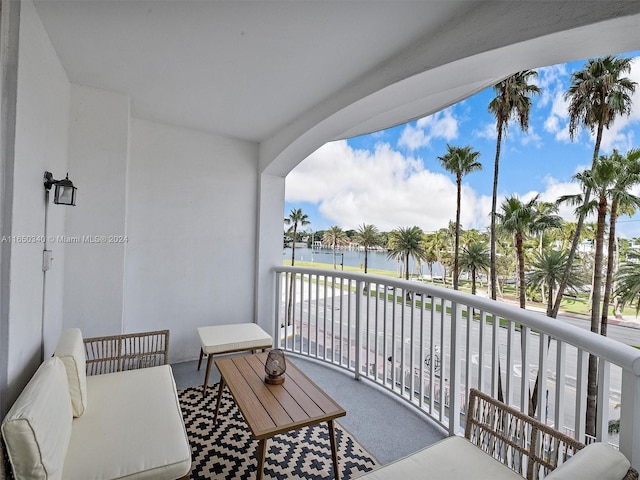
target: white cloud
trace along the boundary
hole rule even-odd
[[[496,127],[495,123],[486,123],[478,129],[474,129],[472,133],[474,137],[479,138],[490,140],[497,140],[497,134]]]
[[[364,222],[373,224],[383,231],[388,231],[401,226],[419,225],[424,231],[433,231],[446,226],[450,220],[455,220],[456,200],[456,185],[452,177],[427,170],[423,166],[422,161],[393,150],[388,144],[379,144],[373,152],[352,149],[345,141],[336,141],[323,146],[306,159],[286,177],[286,200],[290,202],[311,202],[319,205],[319,212],[330,223],[336,224],[345,229],[355,228]],[[463,185],[461,222],[464,228],[481,228],[488,223],[488,213],[490,209],[490,199],[479,195],[467,185]]]
[[[419,148],[430,145],[431,140],[441,138],[449,141],[457,138],[459,133],[458,126],[458,120],[455,116],[452,108],[448,108],[429,116],[420,119],[414,124],[407,124],[405,127],[398,140],[398,146],[413,151]]]

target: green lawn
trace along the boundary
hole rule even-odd
[[[590,304],[587,294],[582,294],[575,298],[564,298],[561,304],[560,312],[590,316]],[[297,261],[295,265],[301,267],[333,269],[333,263],[326,263],[303,261]],[[519,303],[515,293],[515,286],[507,285],[504,289],[504,295],[503,300],[512,303]],[[397,272],[386,270],[373,269],[369,268],[368,273],[376,275],[398,278]],[[470,282],[460,281],[460,291],[471,293],[471,286]],[[528,306],[546,310],[546,304],[539,302],[527,302]],[[349,272],[363,273],[363,269],[358,267],[344,266],[343,270]],[[635,308],[627,306],[624,310],[623,315],[635,315]],[[290,259],[286,259],[282,261],[284,265],[291,265]],[[338,270],[342,269],[338,264]],[[478,288],[486,288],[486,286],[482,287],[478,286]]]

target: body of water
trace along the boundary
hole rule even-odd
[[[400,262],[394,259],[389,259],[386,251],[368,251],[368,269],[375,269],[386,270],[395,272],[399,275],[404,272],[404,262]],[[295,252],[295,257],[296,261],[314,262],[333,265],[334,253],[332,249],[320,248],[296,247]],[[336,265],[339,270],[342,265],[364,269],[364,251],[338,249],[335,253]],[[435,263],[433,267],[433,273],[429,271],[429,266],[425,264],[416,263],[414,259],[410,258],[409,270],[411,275],[419,274],[428,275],[442,276],[442,270],[440,264]],[[291,260],[291,248],[288,247],[283,249],[283,259]]]

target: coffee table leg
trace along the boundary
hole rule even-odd
[[[223,393],[224,385],[224,380],[225,379],[221,378],[219,386],[218,394],[216,404],[216,406],[212,423],[215,425],[217,418],[222,397]]]
[[[330,444],[331,442],[332,455],[334,474],[334,479],[339,480],[340,478],[340,472],[338,463],[337,446],[335,434],[335,428],[333,419],[328,421]]]
[[[266,449],[267,439],[263,439],[259,441],[257,453],[257,480],[262,480],[263,476],[263,472],[266,453]]]
[[[213,356],[214,355],[209,354],[207,360],[207,364],[204,382],[203,387],[203,397],[205,396],[209,378],[211,367]]]

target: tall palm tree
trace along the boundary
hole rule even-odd
[[[355,237],[355,241],[364,248],[364,273],[366,274],[368,270],[368,250],[373,247],[379,246],[381,241],[380,234],[377,228],[373,225],[364,223],[359,226]]]
[[[569,128],[571,139],[575,138],[576,133],[581,126],[589,129],[592,133],[596,133],[592,162],[592,169],[598,158],[604,128],[609,128],[618,115],[629,115],[631,111],[631,95],[635,92],[636,82],[622,75],[631,71],[631,59],[625,57],[607,56],[603,58],[589,60],[583,69],[572,74],[570,87],[565,94],[565,99],[569,101],[569,113],[570,121]],[[582,211],[579,216],[568,259],[568,266],[572,264],[576,253],[586,212]],[[561,299],[568,280],[569,271],[567,270],[562,279],[552,315],[555,319],[559,310]],[[590,202],[591,190],[586,190],[584,197],[584,205]]]
[[[574,203],[579,203],[578,212],[580,217],[584,217],[589,211],[597,211],[597,220],[593,274],[591,310],[591,331],[599,334],[600,306],[602,281],[603,247],[609,191],[615,183],[616,173],[615,163],[606,157],[601,157],[594,162],[594,167],[573,176],[581,182],[584,195],[561,197],[560,201],[572,198]],[[585,433],[589,435],[596,435],[597,376],[597,358],[593,355],[589,355]],[[597,194],[595,199],[587,201],[593,190]],[[558,296],[562,295],[563,291],[559,289]],[[561,282],[569,275],[565,273]]]
[[[411,256],[416,260],[422,260],[425,256],[426,251],[423,239],[423,231],[417,226],[411,227],[401,227],[391,232],[389,236],[389,249],[388,258],[392,259],[402,260],[405,264],[405,279],[409,281],[409,260]]]
[[[297,238],[297,234],[298,226],[304,226],[309,224],[308,215],[304,214],[301,209],[292,209],[288,217],[283,220],[286,225],[291,225],[290,230],[292,237],[292,246],[291,265],[294,266],[295,262],[295,249]],[[295,274],[294,274],[289,285],[289,295],[287,311],[287,325],[290,325],[292,321],[293,293],[294,282]]]
[[[327,230],[323,233],[322,241],[323,245],[332,247],[333,253],[333,265],[334,271],[336,268],[336,251],[337,247],[345,244],[347,240],[346,234],[340,227],[336,226],[332,226]]]
[[[482,164],[476,160],[480,157],[480,152],[474,151],[471,146],[461,147],[453,147],[447,143],[447,152],[444,156],[439,156],[438,159],[446,170],[454,174],[456,178],[457,194],[455,232],[454,261],[453,272],[453,289],[458,290],[459,274],[459,249],[460,227],[461,199],[461,194],[462,180],[463,176],[482,169]]]
[[[297,238],[297,232],[299,227],[305,226],[310,224],[308,217],[308,215],[303,213],[301,209],[291,209],[289,216],[284,219],[284,223],[291,226],[289,230],[291,233],[293,241],[292,242],[292,248],[291,265],[293,266],[295,262],[295,250]]]
[[[611,204],[610,209],[608,252],[603,300],[603,304],[600,328],[601,335],[607,336],[608,314],[615,268],[616,224],[620,211],[632,214],[640,205],[640,198],[630,193],[629,189],[640,182],[640,149],[632,149],[624,157],[615,150],[610,157],[617,168],[615,183],[610,193]]]
[[[496,216],[500,223],[500,228],[504,231],[513,235],[514,239],[518,263],[518,273],[519,279],[518,283],[520,308],[526,308],[525,262],[523,243],[526,236],[536,233],[549,228],[556,228],[560,226],[560,218],[555,215],[542,214],[537,209],[538,195],[525,204],[515,196],[506,199],[501,206],[501,212],[497,212]]]
[[[622,264],[617,276],[618,284],[616,289],[616,293],[620,298],[623,307],[636,301],[636,315],[640,314],[640,252],[633,250],[628,253],[627,259]]]
[[[469,271],[471,274],[472,284],[471,291],[472,295],[476,295],[476,281],[478,272],[488,272],[490,268],[490,254],[487,244],[479,240],[469,242],[463,249],[460,259],[460,266],[462,270]]]
[[[506,134],[509,122],[512,118],[516,118],[521,129],[527,132],[531,105],[531,96],[540,92],[540,88],[528,82],[538,76],[537,72],[532,70],[524,70],[508,77],[493,87],[496,97],[489,103],[488,110],[496,117],[496,127],[497,135],[495,156],[491,215],[490,222],[491,241],[490,245],[491,265],[490,281],[491,285],[491,298],[496,300],[497,269],[496,264],[496,220],[499,165],[502,137]]]

